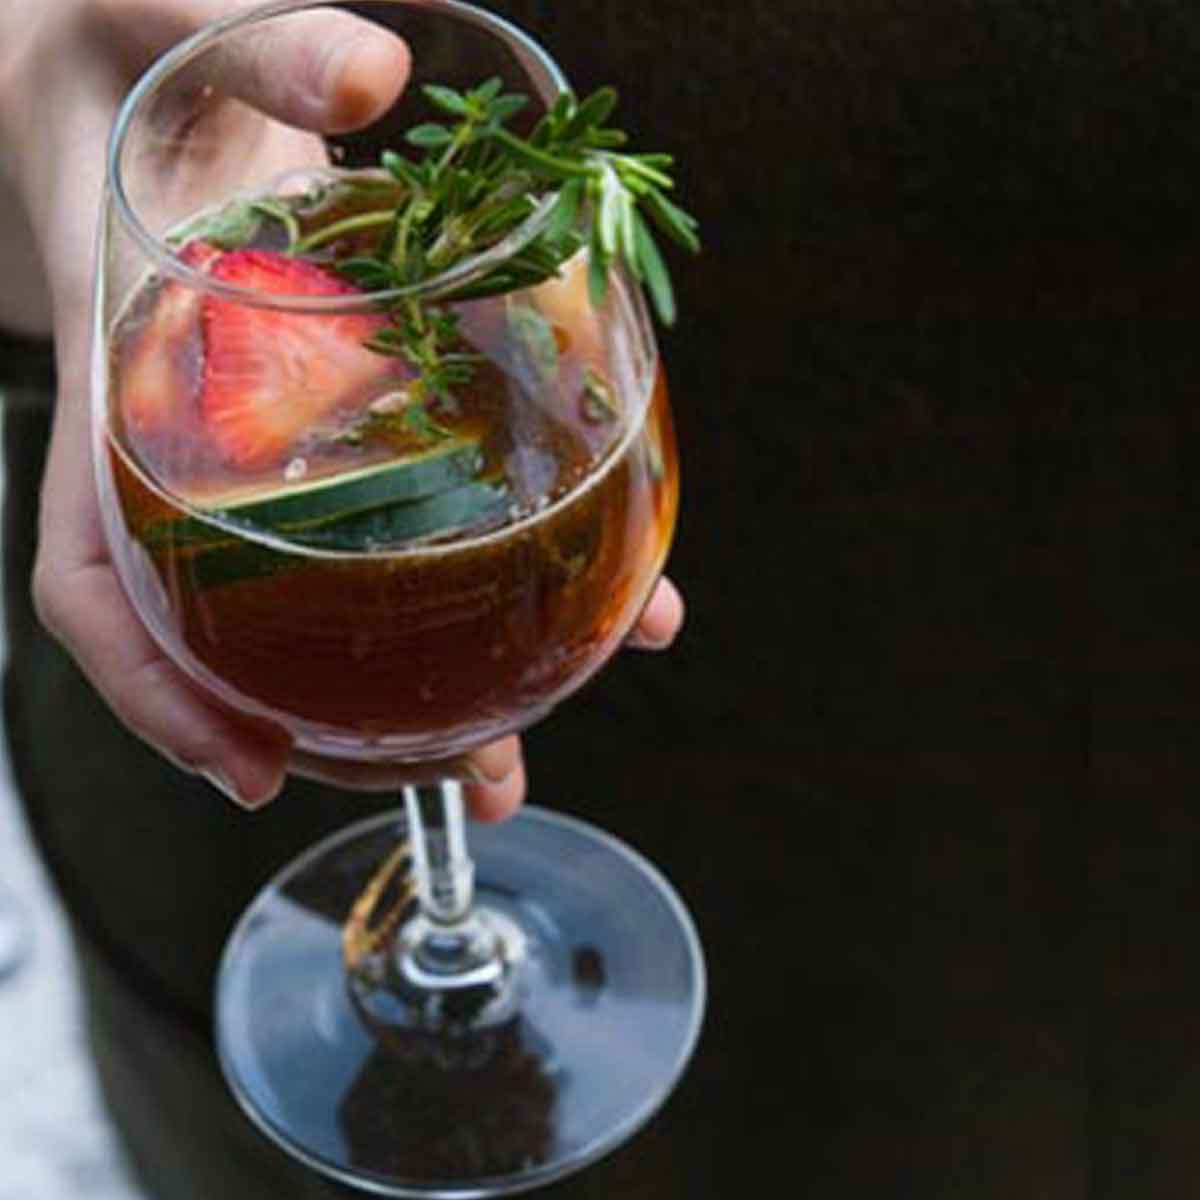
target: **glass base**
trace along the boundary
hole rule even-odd
[[[625,1141],[658,1110],[682,1074],[699,1035],[705,996],[704,963],[693,924],[673,889],[649,863],[613,837],[574,819],[527,806],[511,822],[470,827],[478,907],[504,945],[514,1001],[495,1018],[449,1034],[404,1019],[402,999],[347,976],[342,961],[341,924],[358,894],[406,830],[403,812],[359,823],[320,844],[283,870],[255,899],[230,940],[217,981],[217,1041],[222,1067],[237,1099],[258,1128],[288,1153],[343,1183],[382,1195],[458,1198],[511,1194],[540,1186],[586,1166]]]

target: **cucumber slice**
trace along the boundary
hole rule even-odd
[[[293,539],[299,543],[324,549],[356,551],[375,549],[382,551],[398,548],[415,540],[439,534],[449,534],[487,522],[499,521],[506,513],[509,496],[505,488],[485,483],[473,483],[422,500],[396,504],[337,520],[317,528],[306,528]]]
[[[416,540],[499,522],[506,518],[509,494],[503,487],[481,483],[471,483],[438,495],[381,507],[369,512],[357,513],[333,519],[316,528],[306,528],[291,539],[300,545],[329,550],[358,551],[398,549]],[[259,544],[232,539],[199,551],[186,565],[193,585],[201,589],[227,585],[282,572],[304,565],[305,557],[270,549]]]
[[[304,483],[300,483],[266,493],[258,492],[247,498],[206,505],[222,515],[273,530],[305,528],[376,509],[382,505],[420,500],[474,480],[483,462],[477,442],[455,440],[423,453]]]
[[[215,516],[262,530],[290,535],[302,530],[314,529],[386,506],[419,501],[460,487],[474,480],[483,464],[478,442],[454,439],[425,452],[335,475],[270,490],[231,494],[206,501],[203,508]],[[156,522],[142,533],[146,545],[204,545],[227,540],[229,531],[197,517]]]

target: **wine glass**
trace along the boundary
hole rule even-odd
[[[382,0],[352,5],[354,16],[400,34],[412,52],[413,78],[389,112],[351,134],[320,138],[271,123],[226,94],[236,55],[343,5],[290,0],[222,20],[166,53],[132,89],[114,127],[100,237],[94,368],[94,451],[101,508],[116,568],[145,626],[180,668],[226,703],[284,726],[306,753],[359,762],[422,763],[455,755],[533,723],[590,678],[624,642],[664,565],[677,509],[677,464],[665,384],[639,285],[616,265],[602,305],[589,300],[586,249],[552,279],[500,295],[461,299],[471,282],[518,253],[547,228],[558,198],[542,195],[516,230],[446,273],[391,291],[353,289],[296,246],[328,246],[334,224],[358,237],[396,186],[379,157],[430,115],[422,82],[467,89],[489,78],[533,101],[517,120],[527,131],[568,87],[554,61],[525,34],[490,13],[452,0]],[[231,1089],[257,1127],[290,1154],[339,1181],[384,1195],[464,1197],[522,1192],[583,1167],[635,1133],[664,1102],[688,1062],[700,1030],[706,980],[698,939],[682,902],[656,869],[626,845],[578,820],[530,806],[504,825],[474,828],[468,855],[461,785],[445,781],[405,787],[402,810],[352,825],[285,866],[257,895],[230,938],[217,983],[217,1049]],[[417,414],[412,367],[366,348],[394,311],[449,318],[473,365],[466,381]]]

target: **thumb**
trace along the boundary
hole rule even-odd
[[[263,18],[242,26],[195,59],[188,67],[198,88],[212,87],[216,92],[238,98],[267,115],[287,124],[323,133],[343,132],[369,124],[394,103],[408,80],[411,60],[407,46],[398,36],[382,26],[348,12],[324,8]],[[178,41],[217,21],[236,20],[259,0],[110,0],[103,6],[112,43],[126,46],[140,69]]]

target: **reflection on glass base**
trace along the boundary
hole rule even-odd
[[[447,973],[447,967],[463,967],[461,941],[447,938],[446,964],[431,960],[437,953],[440,938],[422,914],[404,923],[393,945],[359,964],[346,983],[361,1017],[376,1037],[386,1041],[392,1032],[416,1032],[455,1031],[455,1035],[469,1034],[509,1022],[518,1013],[523,975],[528,968],[528,941],[519,924],[498,911],[478,905],[469,922],[477,933],[465,969]]]
[[[218,1050],[229,1083],[251,1120],[290,1154],[342,1182],[382,1195],[459,1198],[512,1194],[544,1184],[588,1165],[634,1134],[661,1106],[685,1067],[698,1037],[704,1005],[704,965],[694,927],[675,893],[652,866],[611,836],[570,818],[528,807],[517,818],[500,826],[471,826],[478,904],[505,947],[507,980],[481,980],[449,1033],[415,1019],[404,989],[345,975],[340,928],[352,902],[406,830],[402,812],[361,823],[320,844],[280,873],[251,904],[229,944],[217,985]],[[401,953],[392,972],[405,973]]]

